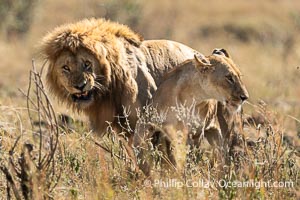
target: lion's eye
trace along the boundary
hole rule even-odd
[[[66,72],[70,72],[70,68],[66,65],[65,65],[61,68]]]
[[[89,61],[85,61],[84,64],[84,66],[86,70],[90,70],[91,68],[91,62]]]
[[[226,78],[229,83],[232,84],[234,83],[234,80],[232,76],[231,75],[227,75]]]

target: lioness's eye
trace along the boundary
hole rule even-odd
[[[70,68],[66,65],[65,65],[61,68],[66,72],[70,72]]]
[[[226,78],[229,83],[233,84],[234,82],[234,80],[232,76],[231,75],[227,75]]]

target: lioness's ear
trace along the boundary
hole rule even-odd
[[[226,49],[220,48],[221,49],[217,48],[213,50],[212,54],[225,56],[229,58],[230,58],[230,57],[229,53],[225,50]]]
[[[203,73],[211,72],[215,69],[214,68],[211,64],[209,60],[204,56],[200,54],[195,54],[194,56],[196,64],[196,65],[200,70]]]
[[[209,60],[204,56],[200,54],[194,54],[194,57],[198,64],[200,64],[202,66],[210,66],[211,65]]]

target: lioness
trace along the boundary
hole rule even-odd
[[[191,124],[193,119],[189,118],[189,121],[184,122],[183,116],[178,116],[178,113],[174,112],[173,108],[179,105],[190,107],[194,104],[198,109],[195,114],[199,114],[199,121],[201,125],[200,129],[204,133],[205,128],[210,127],[220,128],[217,124],[216,108],[217,102],[215,101],[211,104],[207,103],[207,99],[214,99],[227,105],[231,112],[237,111],[244,101],[249,97],[248,92],[241,78],[241,73],[233,62],[228,53],[225,49],[215,49],[211,55],[206,57],[195,55],[194,59],[185,62],[168,73],[163,81],[158,88],[153,98],[153,105],[160,112],[165,114],[165,120],[160,128],[153,124],[139,125],[137,126],[134,138],[134,145],[139,151],[138,157],[142,160],[140,167],[147,176],[150,172],[150,167],[146,153],[149,140],[155,138],[155,145],[163,151],[165,155],[175,168],[177,164],[176,159],[186,152],[183,147],[187,143],[193,145],[198,145],[201,131],[195,132],[191,134],[191,131],[187,124]],[[212,144],[215,140],[219,140],[218,134],[211,134],[206,134]],[[205,119],[210,118],[210,120]]]
[[[152,98],[153,94],[162,80],[163,75],[173,68],[188,59],[192,59],[194,55],[198,52],[182,44],[173,41],[163,40],[143,40],[140,36],[124,25],[112,22],[102,19],[87,19],[75,23],[62,25],[46,35],[43,39],[41,47],[41,52],[48,61],[47,84],[53,95],[61,102],[74,109],[87,115],[91,124],[92,129],[101,136],[106,132],[107,122],[112,122],[112,126],[119,131],[125,126],[130,146],[136,121],[136,109],[146,104],[147,100]],[[129,125],[124,118],[125,109],[131,108],[131,113],[128,117]]]

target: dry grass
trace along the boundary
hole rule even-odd
[[[211,149],[204,144],[198,149],[190,149],[182,152],[183,157],[187,155],[183,170],[167,171],[160,165],[165,156],[155,146],[151,146],[147,151],[155,162],[151,177],[146,177],[140,172],[134,170],[134,163],[127,157],[123,142],[117,138],[117,134],[108,126],[107,133],[104,138],[94,138],[91,132],[79,121],[73,120],[65,116],[57,118],[52,106],[44,89],[40,74],[33,71],[30,74],[30,82],[27,94],[22,92],[27,98],[27,106],[28,116],[22,114],[21,110],[11,107],[0,107],[6,113],[0,127],[1,138],[0,181],[0,193],[3,197],[19,199],[121,199],[147,198],[156,199],[176,199],[187,198],[198,199],[211,198],[217,196],[222,199],[272,199],[295,199],[299,197],[297,192],[299,188],[299,152],[294,145],[285,141],[282,124],[278,120],[278,116],[263,105],[256,106],[252,105],[261,117],[261,124],[255,124],[255,118],[245,119],[245,128],[241,127],[233,132],[230,148]],[[155,109],[148,107],[146,113],[139,115],[140,120],[160,124],[164,120]],[[188,110],[182,115],[183,107],[179,109],[183,120],[191,123]],[[11,114],[16,116],[17,120],[5,123]],[[256,135],[255,139],[247,140],[246,134]],[[30,123],[24,123],[28,118]],[[25,128],[31,125],[31,129]],[[283,184],[278,186],[273,184]]]
[[[299,67],[300,55],[300,17],[299,12],[300,4],[294,1],[255,0],[251,1],[234,0],[226,3],[222,0],[202,1],[189,0],[185,1],[144,1],[128,0],[124,1],[110,0],[74,0],[63,2],[56,0],[48,0],[36,3],[33,14],[33,20],[28,32],[20,38],[8,39],[2,35],[5,31],[1,30],[0,47],[1,64],[0,97],[0,162],[1,166],[0,179],[0,199],[8,197],[8,186],[10,195],[14,196],[12,185],[5,171],[5,166],[13,177],[19,196],[23,195],[22,183],[30,183],[31,195],[39,195],[46,198],[62,199],[206,199],[218,197],[222,199],[299,199],[299,194],[300,98],[300,71]],[[159,164],[151,180],[153,184],[148,188],[142,174],[136,174],[125,156],[122,145],[112,131],[102,139],[94,138],[85,119],[76,115],[62,105],[53,104],[56,116],[62,113],[72,117],[52,123],[54,127],[59,127],[59,148],[51,151],[44,146],[40,147],[40,134],[44,129],[48,130],[43,139],[47,141],[48,136],[55,136],[56,132],[42,126],[42,131],[39,130],[39,123],[32,128],[28,114],[26,99],[19,89],[27,90],[29,72],[32,58],[38,58],[36,47],[40,38],[48,31],[60,24],[77,20],[86,17],[105,17],[127,24],[148,39],[166,38],[184,43],[206,54],[216,47],[226,48],[241,69],[251,97],[249,101],[253,103],[245,105],[245,116],[249,122],[239,133],[238,147],[232,149],[231,156],[224,159],[225,152],[214,152],[205,144],[201,150],[191,152],[184,173],[178,174],[167,174],[161,180],[168,181],[170,187],[162,187],[158,181],[160,177]],[[215,183],[221,180],[233,181],[292,181],[295,186],[282,188],[266,187],[220,187],[216,184],[208,188],[202,187],[172,187],[175,184],[190,183],[191,180]],[[46,169],[39,166],[39,159],[54,152],[51,158],[55,160],[55,167],[51,166]],[[153,148],[153,155],[159,162],[159,152]],[[38,112],[33,112],[34,121],[38,121]],[[17,144],[12,155],[10,151],[19,137]],[[47,115],[41,119],[42,123],[47,121]],[[15,164],[16,171],[12,171],[12,163]],[[55,176],[45,175],[51,173],[55,170]],[[266,104],[258,103],[262,99]],[[28,165],[35,170],[28,170]],[[38,100],[32,97],[34,103]],[[254,115],[254,121],[249,119]],[[251,139],[250,143],[244,142]],[[23,175],[18,174],[23,170]]]

